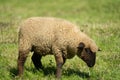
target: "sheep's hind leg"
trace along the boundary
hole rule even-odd
[[[24,65],[24,64],[26,60],[27,56],[29,52],[28,50],[24,51],[19,51],[18,62],[18,76],[21,76],[23,73],[23,71],[24,67],[23,69]]]
[[[32,59],[33,63],[37,70],[42,69],[43,69],[43,67],[41,61],[42,56],[39,54],[34,52],[32,56]]]

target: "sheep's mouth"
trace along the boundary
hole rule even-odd
[[[87,60],[84,62],[86,62],[88,67],[92,67],[96,64],[95,63],[91,63],[91,62]]]
[[[84,59],[86,58],[82,57],[83,61],[87,64],[88,67],[93,67],[95,65],[95,61],[90,60],[88,59]]]
[[[95,65],[91,64],[87,64],[88,67],[93,67]]]

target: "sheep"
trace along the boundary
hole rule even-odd
[[[28,20],[23,21],[21,25],[20,24],[19,37],[19,48],[18,65],[18,76],[20,76],[23,74],[24,64],[26,60],[27,56],[29,52],[33,52],[32,59],[34,65],[38,70],[43,68],[41,60],[42,56],[48,55],[49,54],[54,55],[56,63],[56,78],[60,78],[62,73],[62,69],[61,69],[67,59],[71,59],[72,58],[76,55],[84,61],[89,66],[87,67],[92,67],[95,65],[96,57],[96,53],[98,50],[98,48],[94,41],[84,33],[79,30],[78,26],[66,20],[58,18],[48,17],[34,17],[30,18],[26,19]]]

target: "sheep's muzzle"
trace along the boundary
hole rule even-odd
[[[86,62],[88,67],[93,67],[95,65],[96,59],[96,55],[94,53],[94,56],[93,54],[89,60],[85,60],[85,62]]]

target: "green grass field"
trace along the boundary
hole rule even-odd
[[[72,22],[80,26],[80,29],[88,35],[93,39],[94,39],[97,44],[101,49],[102,51],[97,53],[97,57],[96,64],[93,68],[89,69],[85,63],[80,59],[76,57],[72,58],[74,59],[67,60],[63,68],[62,80],[120,80],[120,0],[45,0],[0,0],[0,80],[54,80],[55,78],[54,73],[56,68],[55,63],[54,57],[52,56],[46,56],[42,58],[43,65],[45,66],[45,69],[37,72],[31,60],[31,57],[32,53],[29,55],[25,64],[25,68],[23,77],[19,79],[15,78],[17,71],[16,66],[17,68],[18,47],[18,26],[22,20],[23,20],[29,17],[38,16],[49,16],[63,18]]]

